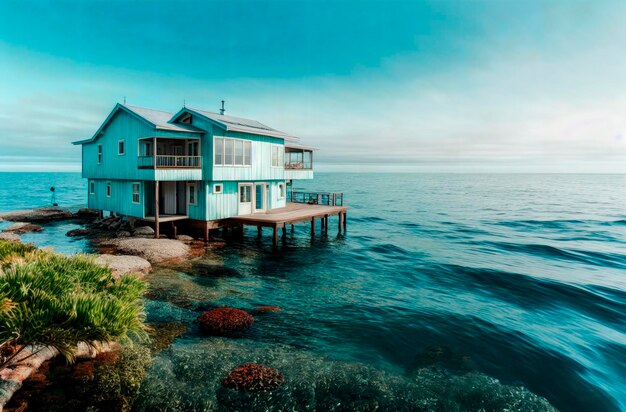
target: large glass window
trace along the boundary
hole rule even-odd
[[[275,167],[283,167],[284,165],[284,147],[280,146],[275,145],[277,146],[272,146],[272,166]]]
[[[219,138],[215,138],[215,142],[214,165],[223,166],[223,165],[230,166],[251,166],[251,142],[249,141],[239,139]]]
[[[251,201],[251,186],[249,185],[243,185],[239,187],[240,195],[240,203],[250,203]]]

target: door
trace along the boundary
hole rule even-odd
[[[238,215],[244,215],[252,213],[252,184],[240,184],[239,186],[238,201],[239,199],[238,206]]]
[[[177,211],[177,191],[176,182],[161,182],[160,187],[162,199],[163,209],[163,214],[170,215],[175,215]]]
[[[254,198],[254,212],[264,212],[266,209],[267,198],[266,189],[266,183],[255,183],[254,186],[255,195]]]

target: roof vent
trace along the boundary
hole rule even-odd
[[[224,108],[225,102],[224,100],[221,100],[221,104],[220,115],[224,115],[225,111],[225,106]]]

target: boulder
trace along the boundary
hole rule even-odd
[[[84,208],[80,208],[75,214],[76,217],[83,218],[98,218],[100,215],[100,211],[96,209]]]
[[[178,240],[183,241],[193,241],[194,239],[193,237],[186,235],[179,235],[175,238]]]
[[[96,263],[102,266],[112,268],[112,274],[116,279],[129,273],[133,273],[146,274],[150,272],[152,268],[150,262],[138,256],[122,255],[116,255],[104,254],[98,256],[95,260]]]
[[[116,232],[115,236],[119,238],[122,237],[130,237],[131,235],[131,233],[127,231],[123,230],[120,230]]]
[[[280,371],[268,367],[257,363],[245,363],[232,370],[222,382],[225,387],[237,390],[258,391],[271,391],[281,386],[286,381]]]
[[[233,277],[240,276],[240,272],[235,269],[220,265],[211,263],[207,263],[206,261],[201,260],[195,261],[191,264],[191,273],[196,275],[216,277]]]
[[[179,240],[164,239],[142,238],[133,237],[127,238],[106,239],[102,244],[107,247],[120,254],[140,256],[151,262],[160,262],[173,259],[181,259],[187,256],[190,250],[189,246]]]
[[[8,232],[13,233],[20,234],[32,232],[38,232],[43,230],[43,227],[39,225],[25,222],[16,222],[4,230],[4,232]]]
[[[146,226],[136,227],[133,233],[134,236],[154,236],[155,231],[152,227],[148,226]]]
[[[1,234],[0,232],[0,240],[6,240],[18,242],[22,240],[21,239],[20,236],[14,233],[6,233],[2,232]]]
[[[198,317],[198,322],[202,331],[210,335],[227,336],[244,331],[250,327],[254,322],[254,318],[245,311],[238,309],[227,307],[220,307],[205,312]]]
[[[73,237],[82,236],[86,236],[92,233],[92,231],[88,229],[84,228],[79,228],[68,231],[66,234],[66,236]]]
[[[19,222],[26,222],[43,223],[60,220],[65,220],[74,218],[74,214],[67,209],[59,207],[45,207],[41,208],[1,213],[0,214],[0,220],[14,221]]]

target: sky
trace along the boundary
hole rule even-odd
[[[184,105],[217,112],[221,99],[226,100],[227,114],[255,119],[301,138],[305,144],[319,149],[315,157],[317,171],[517,172],[625,173],[626,165],[626,2],[596,1],[394,1],[224,0],[193,2],[163,1],[0,1],[0,171],[80,171],[80,149],[70,142],[91,137],[117,102],[176,112]]]

